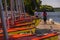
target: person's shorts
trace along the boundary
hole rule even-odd
[[[36,16],[37,18],[39,17],[37,16]]]
[[[47,19],[47,17],[44,17],[43,20],[46,21]]]

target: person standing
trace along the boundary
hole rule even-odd
[[[35,10],[34,14],[37,19],[38,17],[38,12],[36,11]]]
[[[47,14],[45,10],[43,13],[43,18],[44,24],[48,23],[46,22],[47,18]]]

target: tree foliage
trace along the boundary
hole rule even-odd
[[[36,8],[39,9],[39,1],[35,0],[26,0],[24,1],[25,5],[25,8],[26,12],[27,12],[32,15],[34,15],[34,12]]]
[[[53,7],[48,5],[41,5],[41,1],[39,0],[24,0],[24,4],[26,12],[27,12],[32,15],[34,15],[35,10],[39,11],[40,12],[44,11],[44,10],[48,12],[50,12],[54,11]],[[10,6],[10,0],[7,0],[7,6],[11,7]],[[4,0],[2,0],[3,4],[4,6]]]
[[[55,9],[51,6],[47,5],[41,5],[40,8],[41,13],[42,11],[53,12],[54,10]]]
[[[25,0],[25,5],[26,11],[30,14],[34,14],[32,13],[36,10],[40,12],[43,12],[44,10],[48,12],[53,12],[54,10],[55,9],[51,6],[49,5],[41,5],[41,1],[39,0]]]

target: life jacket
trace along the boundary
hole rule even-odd
[[[47,16],[47,13],[45,12],[43,12],[43,16]]]

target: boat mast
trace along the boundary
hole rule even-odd
[[[7,27],[9,30],[10,24],[9,26],[9,22],[7,10],[7,0],[4,1],[5,12],[6,16]]]
[[[26,14],[25,9],[24,0],[22,0],[23,10],[23,12],[26,19]]]
[[[14,5],[13,7],[14,3],[14,0],[10,0],[10,5],[11,9],[10,7],[11,11],[11,21],[12,19],[11,23],[12,27],[14,24],[14,7],[13,9]]]
[[[18,5],[19,17],[20,18],[21,11],[20,8],[21,8],[20,5],[21,1],[19,0],[18,1]]]
[[[4,39],[4,40],[8,40],[8,36],[7,29],[6,23],[5,16],[3,12],[3,9],[2,0],[0,0],[0,12],[2,24],[3,29]]]

